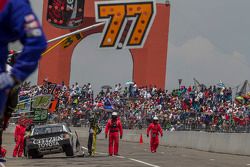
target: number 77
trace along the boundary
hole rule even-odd
[[[146,40],[148,34],[153,23],[156,13],[156,4],[154,0],[146,0],[137,2],[133,1],[114,1],[96,2],[95,6],[96,16],[96,21],[101,22],[105,21],[106,23],[103,34],[101,44],[100,42],[100,47],[105,48],[115,48],[119,47],[120,48],[124,47],[129,48],[142,48]],[[132,23],[128,31],[126,33],[125,27],[131,19]],[[126,35],[123,41],[122,36]]]

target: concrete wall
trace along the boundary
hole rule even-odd
[[[188,148],[205,151],[223,153],[243,155],[247,155],[250,156],[250,134],[244,133],[210,133],[204,132],[182,131],[178,131],[174,132],[164,132],[164,136],[160,140],[160,144],[165,146],[178,147]],[[139,143],[141,133],[143,136],[143,142],[148,144],[149,140],[146,136],[146,130],[124,130],[123,141],[134,142]],[[76,128],[72,127],[71,130],[73,131],[77,131],[80,137],[88,137],[88,128]],[[98,136],[98,139],[102,140],[105,139],[104,129]],[[5,133],[14,133],[14,127],[10,126]]]
[[[250,155],[250,134],[246,133],[209,133],[205,132],[183,131],[176,131],[174,132],[164,132],[164,136],[160,140],[160,144],[165,146],[189,148],[199,150],[213,152],[233,154],[244,155]],[[138,142],[139,144],[140,138],[141,133],[143,137],[143,142],[149,144],[149,138],[146,137],[146,130],[124,130],[123,141],[134,142]],[[88,135],[87,129],[82,129],[76,128],[79,135],[83,137]],[[98,139],[105,139],[104,130],[99,136],[98,134]]]

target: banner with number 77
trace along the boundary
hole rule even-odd
[[[95,10],[96,22],[106,22],[103,32],[102,39],[100,43],[100,48],[114,48],[118,49],[127,48],[143,48],[145,42],[154,20],[156,13],[156,4],[155,0],[143,0],[137,1],[135,0],[131,1],[127,0],[125,1],[101,1],[95,2]]]

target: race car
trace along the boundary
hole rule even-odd
[[[49,124],[47,125],[42,125],[36,126],[32,129],[30,134],[29,136],[25,138],[24,155],[28,158],[41,158],[45,155],[52,154],[63,153],[63,152],[68,156],[84,156],[84,152],[81,149],[78,137],[77,132],[71,132],[70,128],[63,124]]]

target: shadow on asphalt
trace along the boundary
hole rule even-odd
[[[49,157],[45,157],[41,158],[41,160],[43,159],[47,160],[46,159],[48,160],[53,159],[67,159],[82,158],[97,158],[110,157],[107,155],[103,155],[89,156],[82,156],[78,155],[80,156],[67,157],[63,156]]]

